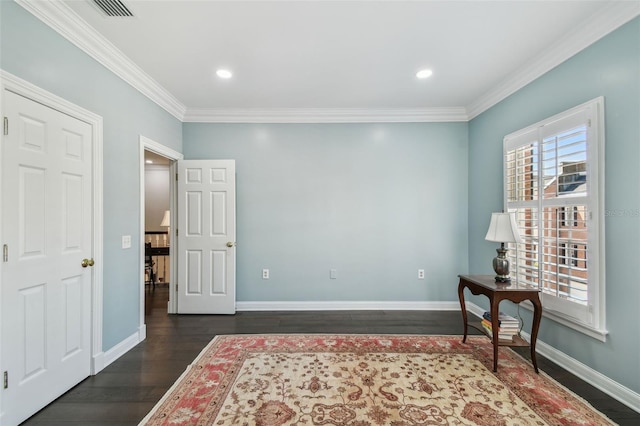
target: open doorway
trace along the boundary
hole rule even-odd
[[[150,272],[153,271],[157,290],[160,282],[163,289],[165,306],[168,313],[175,313],[175,281],[176,271],[174,254],[171,249],[174,239],[171,234],[176,219],[173,213],[176,209],[175,200],[175,179],[169,178],[175,175],[177,160],[183,160],[183,155],[176,151],[143,136],[139,136],[140,191],[140,258],[139,274],[140,298],[139,319],[140,341],[146,337],[145,304],[146,294],[153,291],[153,282],[148,282]],[[157,247],[151,252],[152,270],[147,270],[147,256],[145,244],[148,236],[152,245]],[[168,210],[169,226],[165,226],[164,218]],[[147,202],[155,203],[158,198],[157,205],[147,209]],[[157,192],[156,196],[147,198],[147,192]],[[158,162],[146,163],[147,159]],[[149,232],[158,232],[158,234],[146,234]],[[147,179],[150,184],[147,189]]]
[[[145,316],[152,311],[152,306],[163,302],[165,307],[169,301],[169,288],[171,272],[170,256],[171,252],[170,241],[170,187],[171,181],[170,176],[171,160],[150,150],[144,150],[144,242],[145,247],[144,262],[145,304]]]

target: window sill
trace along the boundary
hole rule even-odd
[[[602,342],[606,342],[606,339],[609,332],[605,329],[596,328],[579,322],[572,318],[555,311],[548,310],[543,305],[543,317],[549,318],[549,319],[586,335]],[[533,312],[533,306],[528,300],[520,304],[520,305]]]

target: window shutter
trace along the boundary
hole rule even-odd
[[[602,259],[599,241],[601,232],[591,219],[592,212],[598,209],[600,193],[598,155],[601,150],[598,136],[591,125],[594,111],[602,108],[601,98],[557,115],[506,137],[504,141],[504,177],[505,209],[515,213],[522,241],[518,244],[511,244],[509,252],[512,274],[519,283],[538,286],[542,289],[545,309],[582,324],[593,325],[592,309],[595,303],[600,307],[598,315],[601,321],[597,326],[603,326],[604,302],[598,262]]]

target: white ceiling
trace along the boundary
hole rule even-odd
[[[170,104],[167,109],[186,121],[216,121],[216,117],[263,116],[310,111],[314,114],[330,112],[335,115],[390,115],[433,114],[468,119],[638,14],[640,2],[596,1],[266,1],[198,1],[122,0],[134,14],[133,18],[106,18],[90,0],[63,1],[77,29],[84,20],[89,26],[80,32],[96,32],[119,50],[116,62],[133,62],[155,92],[169,92],[158,95]],[[233,78],[223,81],[214,75],[217,68],[227,68],[233,72]],[[431,68],[434,76],[425,80],[416,79],[415,73],[422,68]],[[602,25],[603,17],[611,21]],[[20,3],[42,3],[24,0]]]

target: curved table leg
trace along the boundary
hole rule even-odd
[[[464,291],[465,285],[464,285],[462,280],[461,280],[458,287],[458,293],[461,309],[463,320],[463,338],[462,343],[465,343],[466,341],[468,330],[467,319],[466,304],[465,306]]]
[[[531,339],[530,344],[532,364],[533,364],[535,372],[539,373],[536,356],[536,344],[539,327],[541,321],[542,313],[542,306],[539,297],[531,298],[530,300],[534,307],[534,313],[532,326],[531,333]]]

